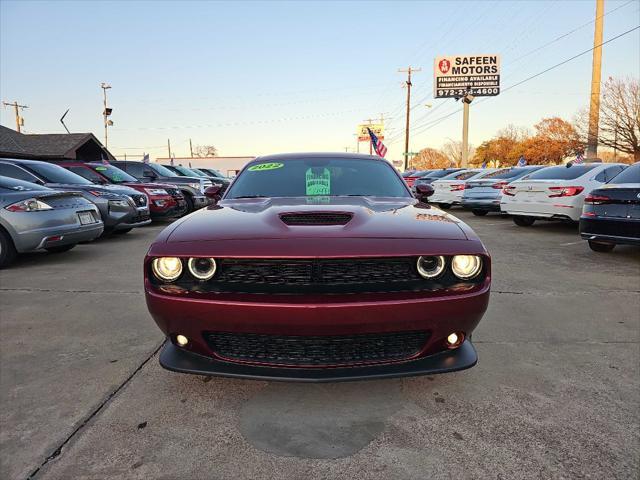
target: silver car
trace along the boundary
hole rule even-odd
[[[477,216],[483,216],[492,211],[499,212],[503,188],[510,182],[523,178],[523,177],[545,167],[544,165],[527,166],[503,168],[488,174],[481,178],[467,181],[462,197],[461,203],[464,208],[471,209],[472,213]]]
[[[102,234],[104,227],[99,211],[93,203],[87,200],[78,192],[53,190],[42,186],[11,178],[0,176],[0,268],[5,267],[13,261],[17,254],[43,249],[53,253],[70,250],[79,242],[93,240]]]

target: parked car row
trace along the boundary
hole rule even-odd
[[[617,244],[640,245],[640,162],[628,167],[623,164],[594,162],[553,166],[530,166],[489,169],[448,169],[424,171],[411,173],[403,178],[413,178],[411,188],[415,193],[429,184],[434,191],[429,201],[444,209],[459,206],[471,210],[475,216],[483,216],[491,212],[498,212],[512,217],[515,224],[524,227],[533,225],[537,220],[555,220],[579,222],[581,236],[595,252],[611,251]]]
[[[43,249],[53,253],[71,249],[79,242],[91,241],[99,236],[112,233],[123,234],[156,220],[179,217],[211,203],[204,191],[214,184],[222,193],[231,182],[215,170],[197,170],[132,161],[94,162],[60,161],[42,161],[2,158],[0,162],[0,268],[9,265],[17,254]]]

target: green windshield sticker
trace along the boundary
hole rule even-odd
[[[326,168],[318,169],[320,168],[311,168],[307,170],[305,175],[306,179],[306,195],[310,196],[315,195],[330,195],[330,179],[331,175],[329,170]]]
[[[277,169],[281,168],[285,165],[282,163],[277,163],[273,162],[275,163],[265,163],[252,166],[247,169],[250,171],[265,171]]]
[[[105,171],[108,169],[105,167],[98,166],[94,168],[96,169],[94,170],[101,171]]]

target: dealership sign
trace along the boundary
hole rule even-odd
[[[377,136],[379,140],[384,140],[384,125],[380,123],[381,124],[360,124],[357,129],[358,141],[370,141],[370,137],[367,129],[371,129],[372,132]]]
[[[436,57],[434,61],[434,98],[458,98],[468,94],[475,96],[497,96],[500,91],[500,55],[469,55],[459,56],[448,56]]]

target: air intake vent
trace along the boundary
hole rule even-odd
[[[312,212],[310,213],[288,213],[279,215],[281,219],[286,225],[297,226],[326,225],[346,225],[352,218],[352,213],[332,212]]]

